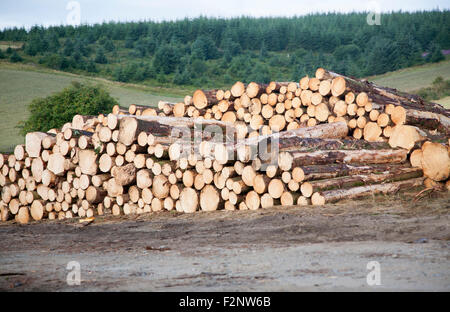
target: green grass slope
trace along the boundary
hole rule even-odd
[[[443,98],[435,101],[435,102],[440,104],[445,107],[445,108],[450,109],[450,96]]]
[[[73,81],[103,85],[122,106],[128,106],[131,104],[136,104],[153,106],[157,104],[159,100],[178,101],[181,99],[181,94],[189,94],[181,90],[172,90],[173,94],[169,94],[169,90],[157,90],[153,88],[135,85],[119,83],[97,78],[87,77],[32,67],[7,63],[0,63],[0,151],[5,152],[9,152],[13,150],[14,145],[23,143],[24,139],[19,133],[19,129],[15,128],[18,122],[27,119],[27,105],[35,98],[47,96],[55,92],[59,92]],[[157,93],[163,94],[165,95],[157,95]]]
[[[446,60],[438,63],[428,64],[420,66],[416,66],[388,73],[381,75],[368,77],[367,79],[379,85],[395,88],[402,91],[409,92],[415,91],[425,87],[429,87],[437,76],[441,76],[445,80],[450,79],[450,60]]]

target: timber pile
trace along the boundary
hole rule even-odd
[[[418,97],[343,76],[318,68],[315,77],[304,77],[299,82],[262,84],[237,82],[230,90],[198,90],[179,103],[160,102],[157,108],[133,105],[126,109],[116,106],[108,116],[74,116],[72,122],[46,133],[28,133],[24,145],[17,145],[12,155],[0,155],[1,220],[14,219],[21,224],[32,220],[89,217],[106,214],[125,215],[167,210],[189,213],[198,211],[259,209],[279,205],[318,205],[380,193],[387,194],[424,184],[428,187],[449,187],[450,158],[449,153],[450,113],[437,104],[425,102]]]

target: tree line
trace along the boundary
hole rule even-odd
[[[436,11],[406,12],[394,12],[381,15],[381,25],[368,25],[366,21],[367,13],[353,13],[345,14],[333,13],[284,18],[263,18],[241,17],[227,19],[201,17],[174,21],[154,22],[150,21],[119,23],[113,22],[91,25],[71,26],[33,27],[28,31],[22,28],[6,29],[0,32],[0,40],[25,42],[21,51],[1,52],[0,57],[4,58],[11,57],[14,61],[35,62],[47,67],[62,70],[102,76],[125,82],[141,82],[195,86],[200,87],[227,85],[236,80],[266,82],[270,80],[297,80],[305,74],[311,74],[320,66],[346,75],[361,77],[379,74],[427,62],[436,62],[444,59],[442,49],[450,49],[450,11]]]

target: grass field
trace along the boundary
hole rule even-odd
[[[413,91],[430,86],[434,79],[439,76],[443,77],[445,79],[450,79],[450,60],[446,60],[438,63],[412,67],[392,72],[377,76],[367,77],[368,80],[380,85],[395,88],[407,92]]]
[[[23,43],[21,42],[2,41],[1,41],[0,42],[0,50],[5,51],[10,47],[14,50],[17,50],[22,48],[23,47]]]
[[[65,87],[69,85],[72,81],[76,81],[102,85],[123,106],[128,106],[133,103],[136,104],[154,106],[159,100],[176,101],[181,98],[175,94],[155,95],[155,91],[149,88],[135,85],[118,83],[101,79],[79,76],[71,74],[36,68],[28,66],[5,63],[0,63],[0,151],[5,152],[11,151],[16,144],[23,143],[24,139],[19,135],[19,131],[16,127],[18,122],[27,118],[27,105],[35,98],[47,96],[55,92],[61,91]],[[174,90],[181,93],[182,90]]]
[[[435,101],[435,102],[440,104],[444,106],[445,108],[450,109],[450,96],[443,98]]]

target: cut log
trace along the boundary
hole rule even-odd
[[[260,199],[260,203],[262,208],[269,208],[274,206],[274,199],[269,195],[271,194],[266,193],[262,195]]]
[[[153,180],[152,191],[153,194],[156,198],[163,199],[169,196],[170,187],[170,183],[169,183],[167,178],[163,175],[157,175],[159,176],[155,176]]]
[[[314,191],[322,191],[341,188],[348,188],[362,185],[383,183],[399,181],[422,177],[424,172],[419,168],[398,168],[390,171],[378,173],[363,174],[340,177],[329,179],[324,180],[310,181]]]
[[[16,221],[21,224],[25,224],[29,223],[30,219],[30,215],[28,207],[21,207],[18,212],[16,216]]]
[[[99,160],[99,164],[98,166],[101,172],[105,173],[110,172],[111,168],[115,165],[115,157],[111,157],[110,155],[106,154],[102,154],[102,155]]]
[[[422,141],[426,139],[426,134],[415,127],[407,125],[398,125],[394,127],[389,139],[389,145],[392,147],[399,147],[404,148],[409,150],[413,148],[416,142]]]
[[[111,171],[111,175],[114,177],[116,183],[122,186],[130,185],[136,181],[136,167],[131,163],[121,167],[113,167]]]
[[[223,136],[228,136],[233,137],[235,131],[231,124],[220,121],[208,120],[197,118],[173,117],[150,116],[140,117],[127,117],[120,117],[119,142],[127,146],[132,145],[141,131],[142,132],[149,132],[158,136],[171,136],[176,140],[181,136],[186,139],[190,139],[194,137],[194,132],[200,132],[198,134],[206,136],[215,133],[219,133]]]
[[[81,168],[81,172],[84,174],[91,175],[96,175],[97,173],[98,168],[97,159],[98,155],[97,154],[94,150],[80,150],[79,155],[79,167]],[[57,175],[59,173],[53,172]],[[50,160],[49,163],[50,165]]]
[[[153,180],[152,179],[152,174],[150,170],[146,169],[142,169],[138,171],[136,175],[136,184],[140,189],[149,188],[152,184]]]
[[[192,213],[196,211],[197,211],[199,205],[199,201],[197,192],[194,189],[187,187],[185,188],[184,188],[180,195],[180,201],[181,209],[186,213]]]
[[[268,187],[268,192],[272,198],[276,199],[280,198],[284,191],[285,191],[285,187],[282,181],[278,179],[272,179],[269,184]]]
[[[279,140],[280,141],[284,140],[288,138],[298,137],[305,138],[321,138],[325,139],[330,138],[344,138],[348,133],[348,128],[346,122],[337,122],[330,124],[322,124],[312,127],[307,127],[276,133],[270,135],[260,136],[243,140],[238,141],[235,145],[236,149],[244,145],[250,146],[254,145],[255,146],[263,142],[267,142]]]
[[[34,158],[31,165],[31,172],[34,180],[39,183],[42,179],[42,173],[44,170],[44,163],[41,158]]]
[[[206,91],[200,90],[196,90],[193,95],[192,100],[192,101],[194,105],[197,109],[203,109],[212,105],[217,104],[218,100],[217,99],[217,90],[212,90]]]
[[[410,158],[411,166],[419,168],[422,168],[422,149],[416,149],[410,154]]]
[[[24,159],[26,154],[25,153],[25,146],[23,145],[16,145],[16,147],[14,149],[14,155],[17,161],[20,161]]]
[[[249,191],[251,192],[248,192],[245,198],[245,203],[248,209],[251,210],[257,210],[260,206],[260,198],[258,194],[254,191]]]
[[[266,89],[268,85],[261,85],[257,83],[253,82],[251,82],[247,85],[246,92],[246,93],[249,98],[255,98],[260,96]]]
[[[49,136],[48,134],[41,132],[31,132],[26,134],[25,139],[25,149],[28,156],[33,158],[38,157],[40,156],[42,145],[42,141],[45,137]]]
[[[230,90],[231,91],[231,95],[235,98],[242,96],[246,90],[246,88],[244,84],[241,82],[239,81],[235,83]]]
[[[311,197],[311,196],[313,193],[313,186],[308,182],[303,182],[300,187],[300,190],[303,196],[307,198]]]
[[[75,115],[72,120],[71,127],[71,128],[79,130],[83,130],[84,128],[91,127],[93,126],[97,118],[94,116],[89,116]]]
[[[348,150],[354,150],[367,149],[374,150],[389,149],[391,148],[389,144],[382,142],[368,142],[360,140],[342,139],[328,139],[312,138],[292,137],[287,138],[279,139],[278,146],[278,151],[282,152],[295,151],[299,151],[328,150],[337,150],[341,149]],[[274,149],[273,145],[269,149]]]
[[[404,107],[400,106],[396,106],[393,110],[390,117],[391,117],[391,119],[395,125],[403,125],[406,121],[406,111]]]
[[[443,145],[439,143],[425,142],[422,147],[422,154],[421,163],[424,175],[429,178],[435,181],[444,181],[449,178],[450,172],[450,158],[448,149]]]
[[[369,122],[364,126],[363,135],[365,140],[369,142],[375,142],[379,141],[379,139],[382,133],[382,129],[381,128],[377,123],[373,122]],[[392,145],[390,146],[395,147],[397,146],[392,146]]]
[[[66,168],[66,159],[59,153],[55,153],[50,155],[47,165],[47,169],[52,172],[56,175],[61,175],[65,172]],[[84,161],[83,164],[85,164]]]
[[[200,206],[203,211],[213,211],[218,209],[219,207],[220,201],[220,197],[219,193],[215,187],[211,185],[207,185],[201,190],[200,195]]]
[[[395,193],[401,189],[407,189],[423,185],[424,178],[422,177],[408,180],[390,183],[376,184],[345,189],[332,190],[328,191],[320,192],[315,195],[315,203],[321,205],[327,203],[331,203],[346,199],[350,199],[368,196],[371,196],[375,194],[388,194]]]
[[[107,193],[106,191],[100,188],[93,186],[89,186],[86,191],[86,199],[89,203],[93,204],[97,204],[103,201]]]
[[[293,159],[293,167],[303,166],[335,163],[356,164],[372,164],[395,163],[400,163],[405,161],[408,153],[408,151],[403,149],[391,149],[387,150],[336,150],[324,151],[302,152],[296,152],[292,153]]]
[[[268,176],[261,174],[259,174],[255,176],[253,182],[253,187],[255,191],[259,194],[263,194],[267,192],[268,186],[271,180]]]

